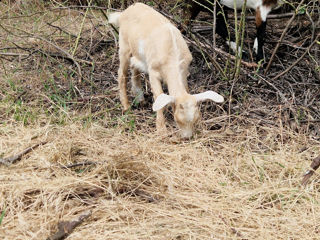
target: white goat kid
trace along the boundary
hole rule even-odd
[[[127,74],[129,66],[132,68],[132,92],[136,95],[138,100],[143,100],[143,92],[140,77],[140,72],[144,72],[148,73],[151,87],[155,101],[153,105],[153,110],[157,112],[156,126],[158,131],[162,131],[166,129],[163,108],[169,104],[173,104],[174,118],[180,130],[181,135],[184,139],[191,137],[193,133],[194,124],[200,116],[199,112],[198,103],[208,99],[218,102],[223,102],[224,98],[220,95],[212,91],[208,91],[203,93],[192,95],[188,93],[187,78],[189,74],[188,70],[192,57],[187,45],[178,29],[169,22],[170,21],[147,5],[140,3],[135,3],[121,13],[111,13],[109,16],[109,23],[119,27],[119,54],[120,64],[118,72],[118,80],[120,92],[120,100],[125,111],[129,108],[129,104],[126,90],[127,84]],[[169,95],[163,93],[161,82],[162,80],[168,87]]]

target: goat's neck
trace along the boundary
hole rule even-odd
[[[186,80],[179,69],[171,67],[164,72],[164,77],[167,84],[169,93],[171,96],[175,96],[175,97],[183,95],[188,94],[188,92],[186,84]]]

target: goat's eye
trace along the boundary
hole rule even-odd
[[[183,111],[184,108],[182,104],[179,105],[180,109],[182,109]]]

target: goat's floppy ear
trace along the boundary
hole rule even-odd
[[[156,98],[154,103],[153,104],[153,108],[152,106],[153,111],[157,111],[161,109],[167,105],[167,104],[175,102],[174,101],[174,97],[163,93],[161,94]]]
[[[223,102],[224,100],[223,96],[222,96],[219,94],[213,91],[208,91],[198,94],[193,95],[193,97],[194,95],[198,103],[199,102],[204,101],[208,99],[213,101],[219,103]]]

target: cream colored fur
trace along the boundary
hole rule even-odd
[[[120,100],[125,111],[130,107],[128,100],[126,88],[128,68],[134,69],[131,79],[134,93],[142,93],[139,72],[143,71],[148,73],[151,87],[155,101],[153,108],[157,113],[157,118],[156,122],[157,130],[162,131],[166,129],[163,109],[167,104],[172,104],[174,109],[174,117],[181,131],[181,137],[191,137],[193,132],[193,127],[199,116],[199,110],[197,104],[199,100],[211,99],[218,102],[222,102],[224,98],[216,93],[212,95],[212,91],[206,92],[205,97],[201,97],[201,94],[191,95],[188,92],[187,76],[189,75],[188,67],[193,59],[187,45],[178,29],[173,25],[162,15],[147,5],[140,3],[135,3],[121,13],[113,13],[109,15],[109,22],[119,27],[119,57],[120,63],[118,73],[118,79],[120,94]],[[168,87],[169,95],[164,94],[161,85],[162,80]]]

